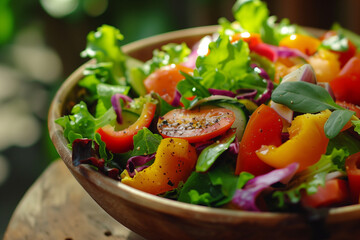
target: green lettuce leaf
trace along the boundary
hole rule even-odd
[[[121,51],[120,43],[123,39],[123,36],[118,29],[108,25],[103,25],[98,28],[96,32],[93,31],[88,34],[87,39],[87,45],[85,50],[81,54],[82,57],[87,57],[91,58],[96,59],[96,63],[86,68],[85,75],[90,75],[94,74],[99,79],[103,82],[114,84],[126,85],[125,75],[126,67],[126,58],[125,54]]]
[[[270,16],[263,24],[261,31],[261,37],[264,42],[270,44],[277,46],[282,38],[283,38],[289,35],[294,34],[299,32],[299,28],[297,25],[293,24],[290,23],[289,19],[283,18],[280,22],[276,24],[277,17],[275,16]]]
[[[233,44],[232,45],[227,37],[223,38],[219,37],[216,41],[209,44],[210,53],[205,56],[199,56],[196,61],[197,73],[202,78],[201,83],[207,88],[223,89],[230,90],[235,90],[239,88],[238,81],[245,77],[250,70],[251,72],[250,64],[249,49],[247,44],[243,41],[239,41]]]
[[[266,3],[259,0],[237,0],[232,9],[234,17],[235,17],[236,21],[240,24],[241,28],[249,32],[254,33],[260,33],[263,23],[268,19],[269,15],[269,11],[267,7]]]
[[[133,137],[134,143],[134,149],[131,156],[147,155],[155,153],[162,139],[161,135],[157,134],[153,134],[148,128],[143,128]]]
[[[99,128],[104,126],[110,123],[116,119],[116,115],[113,109],[111,108],[103,115],[99,118],[95,118],[88,110],[86,103],[82,101],[80,103],[75,105],[72,110],[71,115],[68,115],[55,120],[55,122],[64,128],[64,134],[65,138],[69,141],[71,147],[72,142],[76,139],[81,138],[95,139],[95,131]]]
[[[188,56],[191,52],[191,51],[187,46],[185,43],[180,44],[170,43],[161,47],[161,50],[157,49],[156,48],[153,52],[153,58],[145,63],[142,67],[139,68],[144,74],[145,77],[152,73],[153,72],[157,69],[163,66],[166,66],[172,64],[179,64],[186,61]]]
[[[215,168],[206,173],[193,172],[186,182],[182,188],[179,195],[178,201],[194,204],[201,205],[216,207],[220,207],[229,202],[230,202],[236,190],[243,187],[246,183],[249,180],[254,177],[251,174],[244,172],[238,176],[234,174],[234,170],[231,164],[227,163],[222,163],[224,164],[220,164]]]

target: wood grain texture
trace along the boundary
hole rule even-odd
[[[103,239],[110,240],[140,240],[144,239],[123,226],[109,215],[91,198],[70,173],[63,162],[59,160],[53,163],[40,177],[27,192],[14,212],[4,236],[4,240],[44,239],[75,240],[81,239],[94,240],[99,240]]]

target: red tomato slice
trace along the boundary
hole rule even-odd
[[[155,92],[159,94],[164,100],[170,104],[173,102],[175,96],[177,83],[186,78],[179,72],[181,71],[185,72],[189,74],[193,72],[193,70],[189,68],[179,65],[172,64],[172,65],[162,67],[158,69],[148,76],[144,81],[144,85],[148,93]]]
[[[276,111],[268,106],[263,104],[255,110],[255,111],[251,116],[248,122],[241,141],[239,145],[239,152],[236,167],[235,174],[239,174],[243,171],[246,171],[256,176],[262,175],[274,169],[268,165],[258,158],[255,152],[263,145],[269,145],[280,146],[282,143],[281,134],[283,126],[281,118]]]
[[[359,152],[349,156],[346,160],[345,165],[348,178],[349,184],[352,200],[355,203],[360,203],[359,199],[360,195],[360,152]]]
[[[302,197],[302,202],[305,206],[309,206],[314,208],[321,207],[332,206],[338,204],[343,204],[348,202],[349,198],[349,191],[348,186],[346,181],[341,179],[332,179],[326,182],[324,187],[320,186],[315,194],[309,195],[304,194]]]
[[[340,72],[330,83],[330,85],[334,93],[336,100],[340,101],[344,101],[358,105],[360,105],[360,57],[353,57],[347,62]]]
[[[144,106],[142,112],[138,120],[126,129],[119,131],[115,131],[113,126],[109,125],[102,127],[96,131],[101,135],[101,139],[105,142],[107,148],[111,151],[115,153],[123,153],[128,151],[133,148],[133,136],[137,134],[138,131],[145,127],[149,127],[154,116],[156,108],[156,104],[148,102]]]
[[[208,140],[218,136],[226,132],[232,125],[235,120],[235,114],[230,110],[223,108],[203,108],[201,109],[188,110],[182,109],[175,109],[169,112],[159,119],[157,127],[159,132],[164,138],[169,137],[186,139],[191,143],[199,142]]]

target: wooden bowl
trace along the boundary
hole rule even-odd
[[[259,213],[226,209],[218,209],[188,204],[162,198],[134,189],[93,170],[88,165],[73,166],[71,152],[67,147],[67,141],[63,135],[63,130],[59,125],[55,124],[54,120],[64,115],[67,103],[75,99],[78,81],[82,78],[85,64],[76,70],[62,85],[54,98],[49,111],[48,124],[51,139],[62,159],[75,178],[99,205],[115,219],[133,231],[148,239],[263,239],[267,238],[274,239],[299,239],[316,238],[328,233],[331,239],[343,239],[355,236],[360,233],[360,205],[347,206],[331,209],[325,222],[310,222],[302,215],[283,213],[275,213],[265,212]],[[144,39],[124,46],[123,50],[126,54],[144,61],[151,58],[153,49],[159,48],[164,44],[171,42],[179,43],[184,42],[191,46],[205,35],[216,32],[217,26],[209,26],[172,32]],[[319,30],[309,29],[319,35]]]

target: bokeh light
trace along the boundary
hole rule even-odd
[[[71,14],[74,10],[75,11],[79,4],[79,0],[40,0],[40,2],[46,12],[53,17],[57,18],[61,18]]]

